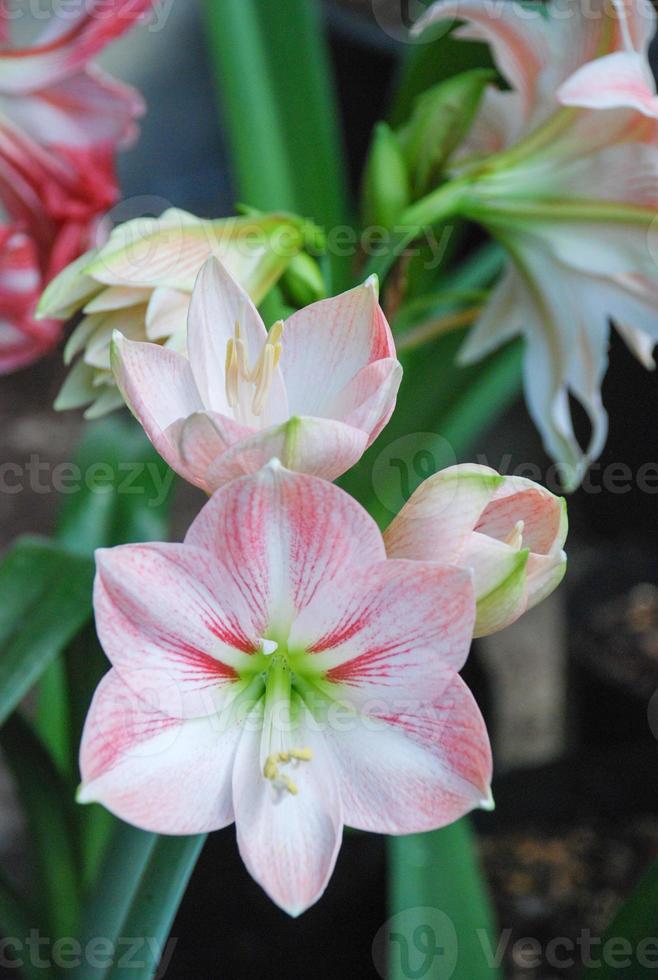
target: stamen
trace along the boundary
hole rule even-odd
[[[285,791],[293,795],[298,795],[298,787],[288,775],[280,771],[280,766],[289,764],[297,765],[301,762],[310,762],[313,756],[311,748],[291,748],[291,749],[270,754],[265,761],[263,771],[264,777],[270,781],[277,792]]]
[[[261,414],[269,394],[273,377],[280,360],[282,348],[283,321],[277,321],[271,329],[256,363],[251,370],[249,366],[249,355],[246,340],[242,338],[239,323],[235,323],[234,336],[228,340],[226,354],[225,381],[227,400],[231,409],[240,405],[240,382],[253,385],[255,389],[252,397],[251,406],[252,413],[257,416]]]
[[[515,525],[513,529],[508,536],[504,539],[504,543],[516,550],[520,549],[523,543],[524,521],[520,519]]]

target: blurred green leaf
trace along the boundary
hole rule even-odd
[[[71,975],[78,980],[106,980],[128,976],[136,980],[150,980],[155,975],[160,958],[164,951],[171,926],[191,874],[205,841],[205,835],[185,837],[164,837],[144,832],[117,821],[115,833],[99,876],[97,888],[88,897],[81,933],[83,945],[94,936],[103,936],[112,942],[117,952],[108,966],[95,968],[86,963]],[[119,959],[126,950],[121,942],[131,937],[138,937],[144,941],[136,958],[141,965],[120,965]]]
[[[66,782],[55,767],[51,756],[30,724],[16,712],[0,729],[0,747],[9,766],[27,817],[29,831],[38,863],[38,886],[35,902],[40,914],[40,921],[46,925],[50,935],[56,937],[73,935],[79,912],[79,882],[77,872],[78,863],[75,842],[75,807],[71,785]],[[21,935],[28,937],[29,931]]]
[[[0,724],[7,719],[44,671],[91,617],[91,589],[93,578],[93,563],[87,558],[72,554],[63,547],[44,539],[22,538],[13,545],[0,564]]]
[[[597,964],[584,969],[583,980],[615,980],[650,980],[655,977],[658,966],[658,860],[650,867],[625,903],[621,907],[592,951],[592,961]]]

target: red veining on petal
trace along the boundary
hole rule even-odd
[[[237,679],[237,674],[234,668],[222,662],[211,655],[195,646],[177,638],[161,637],[161,641],[165,644],[172,654],[174,659],[185,664],[190,668],[188,672],[199,678],[203,677],[213,680],[220,678],[231,680]]]

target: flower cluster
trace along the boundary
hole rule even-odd
[[[484,721],[460,675],[473,637],[501,629],[554,590],[564,573],[566,522],[563,502],[530,481],[503,477],[483,466],[460,466],[438,473],[421,485],[383,536],[365,509],[330,481],[352,466],[382,429],[394,408],[401,371],[374,281],[301,310],[267,330],[249,297],[215,257],[200,272],[190,303],[187,354],[114,334],[112,360],[117,383],[156,448],[182,476],[213,494],[180,544],[127,545],[98,552],[94,602],[98,634],[113,668],[99,686],[87,719],[81,747],[81,802],[99,801],[125,821],[165,834],[201,833],[234,823],[244,863],[274,901],[295,916],[320,897],[335,865],[344,826],[398,835],[445,826],[475,807],[491,807],[491,752]]]

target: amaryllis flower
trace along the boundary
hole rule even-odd
[[[564,464],[565,485],[577,485],[588,462],[600,455],[608,428],[601,398],[601,382],[606,370],[610,318],[630,347],[647,367],[653,367],[652,350],[658,336],[658,239],[656,219],[658,202],[658,101],[647,58],[648,43],[655,32],[655,14],[649,0],[597,0],[586,8],[578,2],[534,7],[486,0],[445,0],[433,6],[418,26],[449,17],[467,21],[457,36],[489,42],[498,67],[511,90],[489,89],[466,145],[454,161],[454,173],[463,179],[462,195],[455,209],[483,224],[508,251],[512,261],[461,352],[464,363],[476,360],[516,334],[526,336],[525,387],[529,409],[543,436],[548,453]],[[569,403],[570,395],[582,404],[591,421],[591,437],[584,453],[574,432]]]
[[[558,585],[566,572],[566,555],[563,548],[567,532],[566,502],[534,482],[520,477],[504,477],[485,465],[465,464],[447,468],[424,481],[413,494],[383,535],[389,558],[446,562],[472,570],[477,604],[475,636],[488,635],[509,625],[548,596]]]
[[[267,329],[248,295],[216,258],[210,258],[201,271],[190,304],[187,337],[188,357],[162,346],[131,341],[116,333],[112,348],[112,365],[118,386],[158,452],[185,479],[210,492],[231,479],[257,469],[276,456],[290,469],[334,479],[354,465],[386,424],[393,410],[401,375],[389,326],[380,307],[374,279],[337,297],[314,303]]]
[[[96,241],[99,218],[118,197],[113,157],[117,147],[129,144],[136,134],[135,119],[144,111],[140,94],[99,71],[90,61],[107,43],[124,32],[151,7],[152,0],[89,0],[72,12],[63,10],[52,16],[43,34],[31,47],[12,47],[6,29],[0,39],[0,204],[0,279],[8,283],[12,301],[8,302],[3,289],[0,298],[0,373],[25,365],[47,351],[58,339],[62,328],[55,320],[37,321],[34,316],[35,303],[46,282]],[[14,269],[20,251],[23,275],[17,283]],[[12,302],[20,294],[20,305]]]
[[[213,495],[191,527],[183,544],[128,545],[98,552],[94,603],[99,636],[113,667],[98,687],[86,722],[81,747],[81,802],[98,801],[128,823],[163,834],[191,834],[219,829],[235,821],[239,849],[249,871],[276,903],[295,916],[316,901],[324,890],[337,858],[343,825],[391,835],[425,831],[448,824],[476,806],[490,807],[491,754],[485,726],[470,692],[458,675],[469,649],[476,610],[470,572],[436,563],[387,559],[381,534],[371,517],[343,491],[328,482],[270,464],[259,473],[234,481]]]
[[[210,255],[218,256],[256,304],[261,301],[301,250],[311,229],[308,223],[288,214],[268,214],[207,220],[173,207],[157,218],[135,218],[116,227],[105,244],[84,255],[61,272],[45,290],[38,308],[38,316],[66,320],[81,312],[83,316],[67,342],[63,355],[66,363],[81,355],[69,374],[54,406],[63,410],[90,405],[84,416],[94,419],[124,404],[111,371],[110,346],[115,329],[130,339],[158,343],[179,352],[186,352],[187,321],[191,295],[199,271]]]

